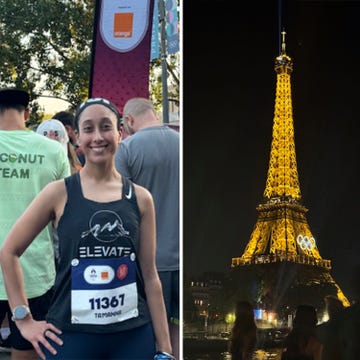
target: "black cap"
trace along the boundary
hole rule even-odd
[[[29,103],[29,93],[24,90],[13,88],[2,88],[4,89],[0,89],[0,105],[4,104],[5,105],[22,105],[25,107],[27,107]]]

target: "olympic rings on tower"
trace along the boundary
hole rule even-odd
[[[297,236],[297,240],[296,240],[298,244],[303,251],[307,250],[308,251],[312,251],[315,247],[315,239],[312,237],[310,237],[304,236],[300,234]]]

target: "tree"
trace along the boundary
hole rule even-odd
[[[32,101],[32,112],[30,124],[37,123],[44,115],[36,100],[42,95],[46,95],[60,98],[69,102],[69,109],[74,110],[88,95],[91,65],[91,50],[93,37],[95,0],[1,0],[0,5],[0,87],[12,86],[23,87],[30,92]],[[152,74],[158,74],[156,68],[160,65],[155,61],[150,64],[150,92],[154,95],[150,96],[156,104],[161,103],[161,76],[156,75],[152,78]],[[169,57],[169,73],[175,73],[175,68],[179,63],[179,56]],[[171,96],[179,96],[179,90],[172,90]]]
[[[180,67],[179,65],[180,59],[180,54],[178,53],[173,55],[168,55],[166,65],[167,63],[168,83],[168,95],[169,101],[173,101],[178,107],[179,105],[180,72],[179,74]],[[162,104],[162,82],[161,78],[162,74],[161,69],[161,59],[154,59],[150,64],[149,84],[150,90],[150,96],[151,100],[154,104],[157,109],[161,108]]]
[[[94,11],[94,1],[90,0],[39,0],[35,1],[27,0],[2,0],[0,4],[0,56],[2,60],[0,64],[0,86],[7,86],[12,85],[24,87],[30,92],[31,98],[35,100],[44,93],[49,93],[53,96],[65,99],[70,102],[70,107],[74,108],[86,97],[89,83],[90,60]]]

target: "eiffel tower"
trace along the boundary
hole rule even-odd
[[[297,304],[304,303],[312,304],[320,310],[324,310],[324,296],[329,295],[337,296],[346,307],[350,305],[348,300],[330,274],[331,266],[331,261],[321,257],[315,238],[312,234],[306,218],[307,209],[302,205],[295,149],[290,76],[293,69],[292,59],[286,54],[285,31],[283,31],[280,55],[275,60],[275,71],[277,75],[276,94],[269,166],[264,194],[264,201],[257,206],[258,218],[244,252],[241,257],[232,258],[231,271],[243,292],[246,292],[246,281],[249,287],[247,293],[253,302],[260,303],[276,311],[285,307],[296,308]],[[254,290],[254,283],[258,284]]]

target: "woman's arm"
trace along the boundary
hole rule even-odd
[[[10,231],[0,251],[0,261],[6,290],[10,308],[13,309],[17,306],[22,305],[28,306],[28,301],[25,293],[22,269],[20,263],[19,258],[31,243],[41,231],[50,221],[55,220],[58,210],[59,202],[66,192],[63,179],[47,185],[31,203],[25,211],[16,222]],[[45,358],[39,346],[39,341],[43,344],[52,352],[56,351],[48,342],[43,334],[47,328],[54,332],[47,332],[47,336],[59,344],[61,344],[61,340],[54,334],[60,332],[56,327],[43,321],[35,321],[30,314],[24,320],[16,320],[16,324],[24,338],[31,342],[40,357]],[[47,254],[39,254],[39,256],[47,256]],[[50,261],[52,260],[49,255]]]
[[[140,247],[139,260],[144,280],[145,291],[156,338],[158,351],[166,352],[171,354],[172,350],[170,340],[168,324],[166,314],[166,309],[164,303],[161,283],[157,271],[155,262],[156,246],[156,236],[155,213],[153,201],[151,194],[144,188],[135,185],[138,202],[141,215],[140,236]]]

